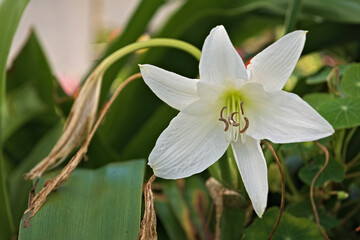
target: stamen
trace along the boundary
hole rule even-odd
[[[245,125],[243,129],[239,131],[241,132],[239,133],[243,133],[248,129],[249,125],[249,121],[247,117],[244,117],[245,123]]]
[[[221,109],[220,114],[220,118],[217,120],[224,122],[225,124],[225,126],[224,131],[226,132],[229,128],[229,122],[224,118],[223,117],[223,112],[227,107],[225,106]]]
[[[241,114],[244,115],[244,112],[243,107],[244,101],[241,101],[240,106],[241,110]]]
[[[231,125],[236,127],[241,125],[239,124],[241,123],[237,123],[233,118],[234,115],[239,113],[237,112],[235,112],[231,114],[228,116],[228,121]]]
[[[220,114],[220,118],[223,118],[223,111],[228,107],[225,106],[221,109]]]

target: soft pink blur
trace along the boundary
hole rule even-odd
[[[76,91],[79,87],[80,83],[80,80],[77,78],[73,76],[69,75],[66,75],[58,77],[58,80],[62,88],[67,95],[72,96],[73,96]]]

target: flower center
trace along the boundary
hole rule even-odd
[[[225,104],[220,111],[220,116],[219,121],[223,121],[225,125],[224,132],[226,132],[226,138],[228,141],[232,141],[236,142],[240,137],[243,143],[245,143],[246,137],[245,133],[249,126],[249,120],[245,115],[243,106],[245,102],[241,100],[240,96],[233,94],[231,94],[226,97]]]

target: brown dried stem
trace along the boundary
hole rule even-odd
[[[129,83],[137,78],[141,77],[140,72],[131,76],[122,83],[115,92],[109,101],[104,107],[99,116],[95,124],[90,133],[81,147],[64,168],[54,179],[48,181],[46,185],[42,188],[40,192],[35,195],[32,199],[27,209],[24,214],[24,218],[25,216],[23,227],[29,227],[29,221],[37,212],[45,202],[47,197],[51,192],[59,187],[67,180],[86,154],[90,143],[95,133],[101,122],[105,116],[111,105],[123,88]],[[25,215],[31,213],[27,216]]]
[[[141,224],[140,230],[138,235],[137,240],[156,240],[157,238],[156,225],[156,214],[154,206],[154,196],[152,190],[152,184],[156,177],[155,175],[152,175],[148,181],[144,189],[145,207],[144,215]]]
[[[206,186],[212,199],[213,199],[213,203],[215,204],[215,215],[216,219],[215,232],[215,240],[220,240],[221,238],[221,229],[220,227],[221,219],[223,211],[223,194],[225,190],[221,183],[219,183],[216,179],[211,177],[206,182]]]
[[[318,142],[317,141],[313,142],[320,148],[321,148],[324,153],[325,153],[325,162],[323,166],[317,173],[314,177],[311,183],[310,188],[310,197],[311,203],[315,217],[318,228],[320,232],[324,239],[329,240],[329,238],[326,233],[322,230],[320,222],[318,213],[314,199],[314,186],[317,179],[323,171],[324,171],[328,164],[329,158],[329,153],[326,147]]]
[[[281,164],[277,155],[275,151],[269,142],[265,141],[262,142],[270,149],[270,150],[275,159],[276,162],[278,166],[281,177],[282,184],[281,201],[280,208],[277,220],[271,233],[269,234],[268,239],[269,240],[271,240],[279,224],[284,210],[285,198],[285,179]]]

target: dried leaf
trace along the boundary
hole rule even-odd
[[[154,196],[151,187],[153,181],[155,180],[156,176],[152,175],[145,187],[144,191],[145,205],[145,209],[143,219],[141,223],[140,231],[137,240],[156,240],[157,238],[156,225],[156,213],[154,207]]]
[[[244,208],[248,206],[248,204],[243,196],[237,192],[226,188],[219,182],[214,178],[210,177],[206,182],[206,186],[213,201],[215,205],[216,209],[216,215],[215,236],[215,240],[221,240],[221,218],[223,213],[224,207],[233,208]]]
[[[66,123],[63,133],[47,157],[45,158],[33,168],[30,172],[25,175],[25,179],[33,179],[39,177],[48,169],[56,166],[62,162],[75,148],[80,146],[88,136],[95,121],[97,111],[102,79],[102,75],[92,74],[81,89],[74,103]]]
[[[101,112],[99,117],[94,125],[94,127],[87,132],[86,139],[81,147],[64,168],[54,179],[47,181],[39,193],[38,193],[33,197],[29,197],[29,205],[27,209],[24,214],[24,221],[23,228],[30,226],[29,221],[37,212],[45,202],[48,195],[54,190],[61,186],[67,180],[86,154],[91,140],[105,115],[109,109],[111,105],[115,99],[125,86],[130,82],[142,76],[138,73],[131,76],[122,83],[118,88],[108,103]],[[101,82],[101,77],[99,78],[95,78],[93,86],[89,86],[85,88],[84,95],[88,98],[83,97],[82,100],[77,103],[77,107],[73,107],[74,113],[72,116],[71,113],[68,122],[68,126],[66,129],[71,127],[72,122],[75,115],[78,118],[82,116],[92,116],[95,118],[97,107]],[[82,109],[80,104],[86,105],[89,104],[85,101],[91,97],[91,93],[95,94],[96,103],[95,101],[96,108],[91,108],[91,104]],[[81,112],[92,111],[92,115],[80,114],[76,111],[83,111]],[[81,119],[76,122],[84,123]],[[86,125],[91,128],[92,124]],[[155,225],[156,223],[156,217],[155,219]],[[94,79],[90,77],[89,79]],[[88,123],[86,120],[85,123]],[[151,185],[150,190],[151,192]],[[156,224],[155,227],[156,230]]]

